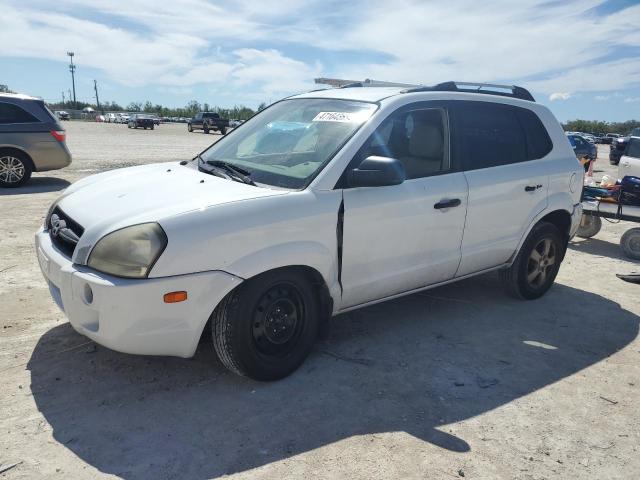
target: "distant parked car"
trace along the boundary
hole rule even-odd
[[[63,120],[66,121],[70,120],[70,115],[68,112],[64,111],[55,111],[56,115],[59,120]]]
[[[621,137],[616,139],[612,142],[610,146],[609,159],[611,165],[618,165],[622,156],[624,153],[628,143],[630,137]]]
[[[144,114],[134,114],[129,118],[128,123],[128,128],[141,128],[154,130],[154,121],[152,117],[148,115]]]
[[[635,128],[631,131],[630,136],[636,137],[640,137],[640,128]]]
[[[105,121],[109,123],[117,123],[117,114],[113,113],[108,113],[105,118]]]
[[[161,122],[161,120],[157,115],[153,114],[148,114],[147,116],[153,120],[154,125],[159,125]]]
[[[66,133],[59,122],[58,117],[49,110],[41,99],[24,95],[12,94],[0,94],[0,187],[19,187],[28,181],[34,171],[38,172],[59,169],[67,166],[71,163],[72,157],[65,143]]]
[[[227,128],[229,128],[229,120],[221,118],[219,114],[214,112],[198,112],[193,118],[188,121],[188,131],[190,132],[201,129],[207,134],[211,131],[219,131],[222,135],[226,135]]]
[[[608,133],[603,137],[602,142],[602,143],[607,144],[611,144],[615,138],[618,138],[622,136],[620,134],[612,133]]]
[[[567,137],[576,155],[576,157],[580,158],[584,156],[588,156],[590,160],[595,160],[597,157],[597,148],[594,144],[587,141],[583,136],[575,134],[568,134]]]

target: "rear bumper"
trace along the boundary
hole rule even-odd
[[[63,168],[71,164],[72,158],[71,154],[64,142],[50,141],[45,142],[38,142],[28,152],[34,164],[35,171],[40,172],[54,170]]]
[[[76,331],[102,345],[120,352],[136,354],[190,357],[195,353],[202,331],[210,315],[222,298],[243,280],[221,270],[169,277],[134,280],[112,277],[83,266],[75,265],[52,244],[48,233],[41,228],[37,233],[35,239],[38,260],[53,299],[63,311]],[[168,304],[163,301],[164,294],[173,291],[188,291],[188,299],[184,302]]]

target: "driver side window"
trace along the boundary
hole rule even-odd
[[[369,156],[379,156],[396,158],[402,163],[406,171],[407,179],[421,178],[441,173],[450,170],[448,147],[448,132],[447,117],[445,111],[440,108],[426,108],[420,109],[399,111],[392,114],[381,124],[365,143],[358,156],[358,161],[362,161]]]

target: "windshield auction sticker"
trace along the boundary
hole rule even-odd
[[[358,115],[358,113],[346,112],[319,112],[312,121],[315,122],[338,122],[347,123],[358,122],[362,121],[362,115]]]

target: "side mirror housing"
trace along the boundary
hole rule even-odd
[[[406,178],[406,173],[403,164],[397,159],[388,157],[376,156],[369,156],[361,162],[359,166],[348,173],[349,186],[354,187],[372,187],[398,185],[404,182]]]

